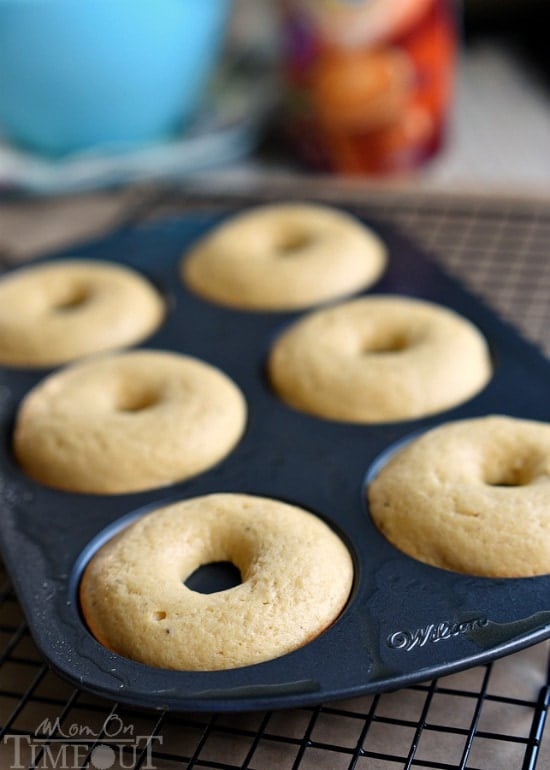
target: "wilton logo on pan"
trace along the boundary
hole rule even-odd
[[[3,739],[4,744],[12,746],[13,752],[12,770],[23,770],[30,765],[34,768],[57,768],[57,770],[73,770],[84,767],[94,770],[108,770],[116,768],[135,768],[138,761],[141,770],[156,770],[152,751],[154,743],[162,744],[164,737],[156,735],[135,735],[134,724],[124,724],[118,714],[110,714],[99,730],[95,730],[86,725],[75,723],[63,725],[58,717],[53,723],[48,719],[43,720],[32,735],[18,734],[5,735]]]
[[[387,638],[386,643],[391,649],[402,650],[408,652],[417,647],[422,647],[429,643],[434,643],[447,640],[457,636],[472,632],[477,629],[485,627],[489,623],[486,618],[480,617],[466,621],[455,623],[448,621],[443,621],[437,624],[432,623],[413,631],[405,630],[401,630],[391,633]]]

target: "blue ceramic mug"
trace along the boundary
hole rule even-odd
[[[16,144],[48,155],[60,155],[92,148],[124,148],[160,140],[180,130],[195,110],[220,52],[232,0],[0,0],[0,134]]]

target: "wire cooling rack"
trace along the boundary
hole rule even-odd
[[[544,740],[544,728],[550,697],[549,659],[550,643],[544,643],[490,664],[392,693],[291,711],[232,715],[176,714],[137,711],[97,698],[68,685],[49,670],[34,647],[7,576],[0,576],[0,768],[90,768],[94,770],[205,768],[227,770],[391,770],[397,768],[424,768],[484,770],[550,770],[550,751]],[[372,196],[355,210],[398,226],[525,334],[550,356],[550,255],[550,204],[473,200],[403,195]],[[173,194],[127,213],[126,221],[181,212],[189,203]]]

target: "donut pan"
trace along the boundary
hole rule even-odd
[[[169,313],[163,327],[142,346],[185,352],[217,365],[239,384],[249,404],[247,431],[237,448],[215,468],[187,482],[150,492],[115,496],[76,495],[46,488],[27,479],[14,462],[10,447],[15,412],[25,393],[45,376],[46,372],[0,369],[1,456],[0,461],[0,548],[36,644],[54,669],[76,685],[106,697],[142,707],[200,711],[237,711],[300,706],[401,687],[488,661],[550,636],[550,576],[521,579],[486,579],[457,574],[426,566],[400,553],[382,537],[371,522],[364,492],[369,477],[392,449],[410,437],[442,422],[493,413],[549,421],[550,364],[540,353],[391,228],[371,223],[388,245],[389,268],[370,293],[394,293],[425,298],[448,306],[475,322],[490,342],[494,360],[494,375],[489,385],[475,398],[457,408],[425,419],[373,426],[349,425],[310,417],[288,408],[272,394],[263,371],[267,352],[279,332],[301,314],[237,312],[217,307],[185,291],[179,280],[178,263],[183,251],[219,220],[219,215],[199,214],[123,230],[55,257],[73,256],[121,261],[145,273],[165,295]],[[347,607],[334,625],[301,649],[272,661],[234,670],[214,672],[176,672],[148,667],[113,654],[92,639],[79,612],[77,593],[81,570],[90,554],[128,520],[163,503],[213,492],[242,492],[287,500],[319,514],[340,533],[355,559],[356,581]]]

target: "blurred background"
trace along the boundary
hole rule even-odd
[[[47,195],[115,187],[131,182],[152,180],[185,185],[190,191],[244,192],[267,177],[282,184],[322,174],[337,184],[418,185],[429,189],[545,196],[550,188],[550,56],[547,42],[550,14],[548,0],[284,0],[210,0],[206,3],[163,0],[155,5],[142,0],[76,4],[70,0],[4,0],[0,6],[0,191],[5,195]]]
[[[393,184],[397,182],[453,191],[546,195],[550,190],[550,50],[547,43],[550,18],[550,4],[544,0],[466,0],[453,5],[457,19],[457,53],[454,76],[454,87],[448,102],[448,123],[444,142],[426,163],[420,163],[413,174],[364,175],[362,179]],[[260,147],[259,157],[274,170],[304,168],[296,163],[296,153],[268,126],[264,145]],[[254,40],[253,26],[259,29],[274,26],[264,22],[269,14],[273,15],[273,3],[263,3],[264,23],[260,18],[260,5],[252,0],[237,3],[236,30],[242,25]],[[447,62],[435,59],[433,67],[447,66]],[[250,175],[262,165],[250,163]],[[231,177],[231,183],[240,180],[236,170]]]

